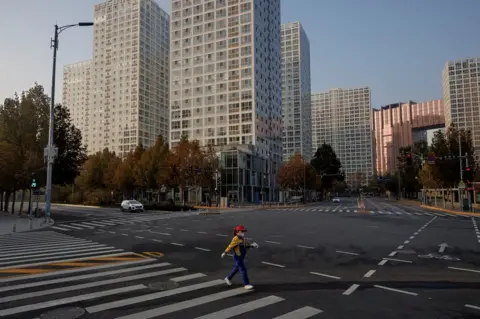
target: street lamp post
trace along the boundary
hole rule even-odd
[[[55,25],[54,37],[51,41],[51,48],[53,48],[53,61],[52,76],[51,99],[51,104],[50,108],[48,144],[44,150],[44,155],[47,160],[47,171],[45,201],[45,215],[47,222],[50,220],[51,206],[52,175],[53,165],[55,157],[57,154],[57,149],[54,145],[53,141],[54,121],[55,93],[56,71],[56,62],[58,46],[58,38],[60,33],[69,28],[76,26],[92,26],[94,22],[80,22],[80,23],[62,26]]]

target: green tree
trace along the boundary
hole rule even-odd
[[[331,146],[327,144],[322,144],[317,150],[314,155],[313,159],[311,160],[311,164],[315,170],[316,174],[321,175],[322,185],[322,190],[326,190],[331,189],[334,180],[338,180],[340,181],[344,180],[344,177],[340,170],[341,166],[340,160],[337,158],[336,154]]]

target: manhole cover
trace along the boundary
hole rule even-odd
[[[177,283],[172,281],[169,281],[165,282],[161,282],[153,283],[149,285],[149,288],[155,290],[168,290],[173,289],[178,287],[180,285]]]
[[[86,311],[82,308],[76,307],[71,307],[67,308],[61,308],[57,309],[44,313],[40,315],[39,319],[73,319],[78,318],[83,315]]]

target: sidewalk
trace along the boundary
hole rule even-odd
[[[4,235],[9,234],[16,232],[21,232],[38,229],[50,226],[54,224],[54,220],[50,218],[50,223],[48,224],[45,223],[45,217],[36,218],[32,218],[30,223],[30,218],[26,215],[22,215],[14,214],[14,215],[4,212],[0,212],[0,235]]]

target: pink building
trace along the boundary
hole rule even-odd
[[[407,146],[420,139],[426,139],[426,131],[430,129],[443,127],[445,123],[444,109],[442,100],[434,100],[421,103],[416,103],[412,101],[405,103],[396,103],[373,110],[373,118],[374,136],[376,159],[375,158],[377,176],[384,175],[388,173],[394,173],[397,165],[397,158],[399,155],[399,148]],[[425,136],[419,138],[419,135]]]

